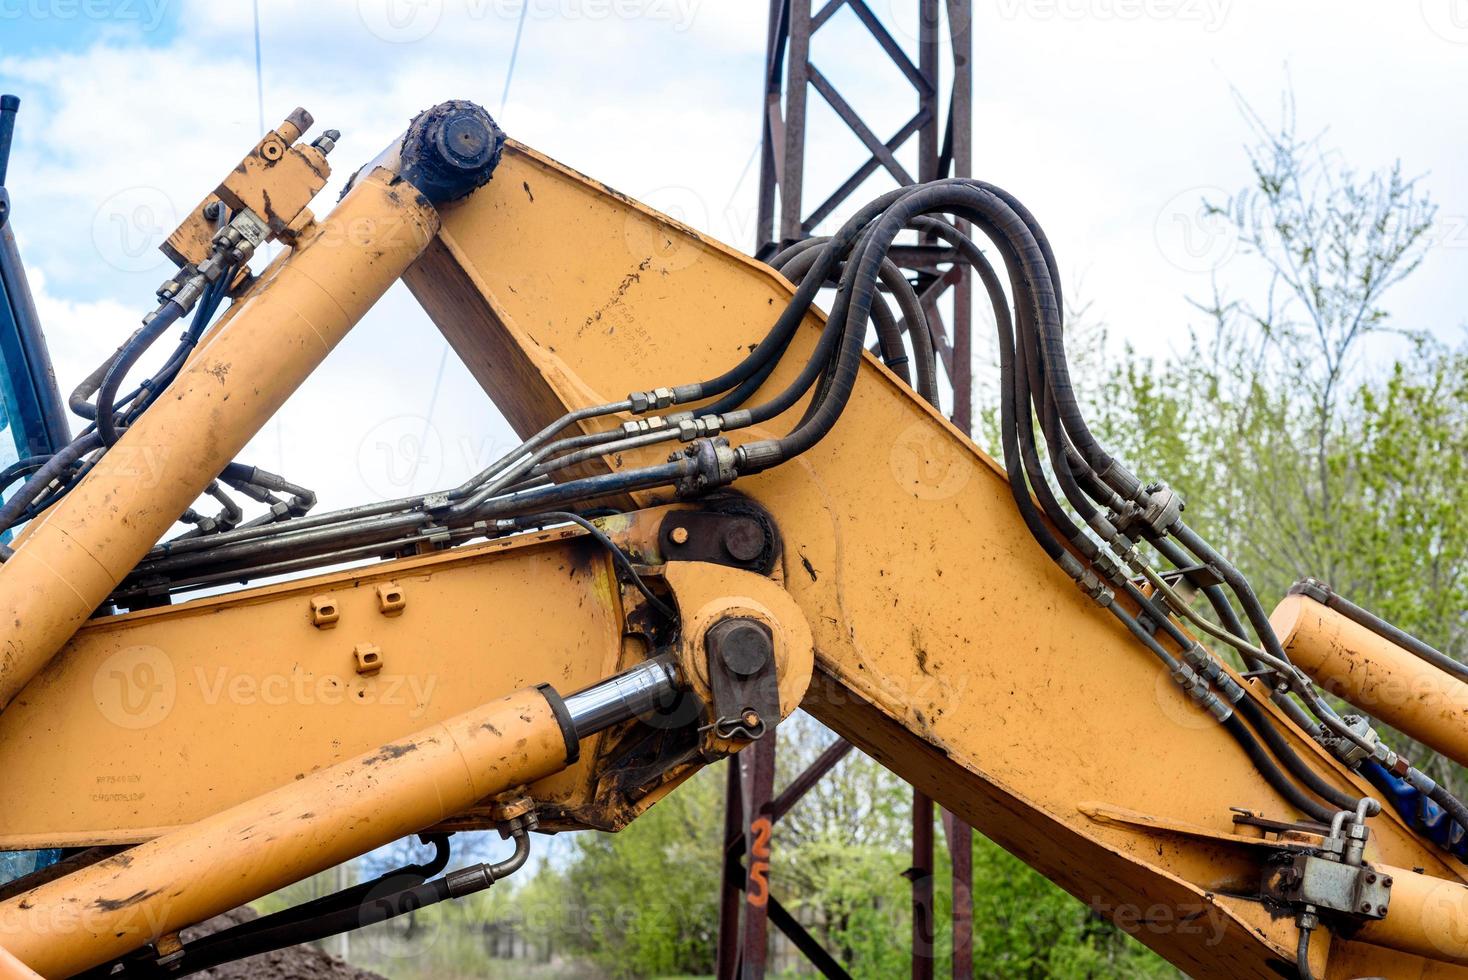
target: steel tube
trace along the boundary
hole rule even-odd
[[[1365,921],[1352,936],[1353,941],[1363,942],[1421,956],[1430,961],[1442,961],[1468,966],[1468,886],[1403,869],[1375,865],[1376,872],[1392,876],[1391,898],[1388,913],[1384,919]]]
[[[652,710],[676,689],[676,673],[671,664],[661,659],[652,659],[565,698],[565,705],[577,738],[581,739]]]
[[[353,228],[352,234],[317,233],[178,376],[166,397],[136,421],[82,482],[44,518],[0,571],[0,638],[9,655],[0,664],[0,711],[59,649],[136,564],[428,244],[438,226],[437,213],[425,199],[394,186],[394,174],[379,170],[358,180],[324,227]]]
[[[1294,663],[1311,675],[1322,688],[1461,764],[1468,765],[1468,685],[1336,611],[1304,595],[1292,595],[1283,600],[1271,616],[1271,623]]]
[[[562,770],[574,747],[558,716],[555,694],[531,687],[298,780],[0,904],[0,945],[43,976],[67,976],[109,961],[164,934],[204,920],[370,850],[433,825],[490,796]]]

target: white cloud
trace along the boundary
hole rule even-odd
[[[1353,163],[1371,168],[1400,155],[1412,171],[1425,171],[1449,222],[1468,215],[1468,168],[1449,120],[1464,118],[1468,91],[1457,83],[1468,47],[1442,36],[1418,5],[1224,0],[1010,0],[981,10],[975,29],[975,171],[1017,193],[1049,229],[1067,276],[1122,338],[1165,351],[1193,316],[1185,297],[1206,290],[1208,278],[1173,260],[1158,242],[1180,192],[1199,187],[1236,189],[1247,177],[1231,83],[1267,113],[1274,105],[1289,61],[1305,127],[1325,127]],[[195,2],[185,5],[173,36],[113,35],[79,52],[10,52],[0,59],[0,86],[26,97],[11,178],[21,245],[44,286],[42,304],[65,389],[130,330],[168,269],[139,244],[200,198],[258,134],[251,5]],[[756,171],[744,171],[758,137],[766,10],[753,0],[532,0],[504,123],[510,134],[742,248],[752,246]],[[332,161],[339,172],[316,206],[326,212],[346,173],[375,154],[419,109],[448,97],[470,97],[497,112],[520,0],[261,0],[265,111],[270,126],[298,103],[344,134]],[[376,309],[252,446],[248,459],[316,486],[331,506],[380,495],[404,474],[398,431],[429,407],[442,344],[409,296],[398,288]],[[865,106],[879,131],[904,119],[912,99],[900,77],[875,70],[875,48],[845,12],[819,36],[813,58],[852,102]],[[452,358],[433,410],[441,463],[419,468],[413,478],[455,482],[506,431],[469,375]],[[1468,268],[1466,219],[1446,230],[1451,240],[1394,299],[1403,324],[1453,329],[1463,319],[1454,295]],[[813,94],[808,202],[817,200],[862,161],[855,144]],[[896,27],[910,0],[872,0],[877,12]]]

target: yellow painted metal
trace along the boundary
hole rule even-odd
[[[564,691],[577,690],[615,672],[624,663],[623,610],[616,579],[604,551],[582,535],[556,531],[490,543],[89,622],[0,718],[0,772],[5,772],[4,806],[0,806],[0,848],[133,843],[189,823],[527,685],[547,682]],[[589,778],[588,761],[539,789],[543,800],[569,802]],[[386,582],[398,583],[410,599],[400,614],[382,615],[376,588]],[[385,666],[373,675],[357,674],[354,648],[370,643],[384,651]],[[312,600],[329,596],[339,618],[325,629],[312,625]]]
[[[114,587],[417,256],[437,228],[436,211],[410,186],[393,184],[392,174],[380,169],[358,180],[327,221],[317,228],[263,290],[256,294],[184,369],[163,398],[141,417],[62,502],[44,515],[0,573],[0,712],[88,618]]]
[[[1271,616],[1272,625],[1294,662],[1309,673],[1321,687],[1464,766],[1468,766],[1468,685],[1306,595],[1286,596]]]
[[[0,980],[40,980],[40,976],[3,948],[0,948]]]
[[[1230,850],[1160,827],[1090,819],[1079,807],[1101,804],[1232,835],[1234,805],[1286,820],[1299,816],[1260,776],[1231,739],[1183,697],[1153,658],[1050,563],[1024,530],[998,466],[869,357],[846,412],[825,442],[794,462],[738,484],[775,514],[785,539],[786,583],[814,630],[818,672],[806,705],[815,715],[1090,905],[1195,976],[1270,977],[1294,956],[1294,923],[1239,895],[1257,888],[1257,867],[1226,856]],[[792,293],[790,285],[763,266],[519,145],[510,145],[492,183],[443,212],[442,233],[404,278],[516,429],[528,434],[568,407],[614,400],[633,390],[712,377],[758,343]],[[1455,881],[1464,869],[1416,837],[1393,813],[1375,819],[1370,857]],[[1328,781],[1359,794],[1370,791],[1282,717],[1262,691],[1248,693]],[[782,389],[812,347],[819,319],[813,315],[764,391]],[[803,408],[799,405],[764,431],[736,434],[734,442],[788,429]],[[610,469],[653,461],[652,452],[606,460]]]
[[[1378,870],[1393,877],[1390,912],[1384,919],[1364,923],[1356,936],[1363,941],[1430,959],[1448,962],[1460,967],[1468,967],[1468,887],[1404,869],[1382,866]]]
[[[705,638],[711,626],[726,618],[749,618],[764,623],[771,631],[778,682],[781,719],[798,708],[809,687],[813,669],[813,643],[810,628],[798,606],[782,586],[768,579],[701,562],[669,562],[662,573],[679,598],[680,624],[679,659],[683,676],[695,694],[708,703],[714,703]],[[709,758],[741,750],[743,743],[718,738],[711,727],[704,733],[702,745]]]
[[[534,781],[567,765],[566,738],[545,693],[530,687],[319,771],[0,904],[0,944],[44,976],[67,976],[105,962],[179,928],[196,923],[386,843],[428,827],[479,801]]]
[[[217,223],[204,214],[207,205],[220,200],[235,214],[247,207],[269,227],[271,236],[293,237],[287,231],[304,216],[309,220],[307,205],[325,184],[331,173],[325,154],[313,145],[297,142],[304,129],[310,126],[310,114],[298,107],[277,129],[266,133],[252,150],[224,176],[218,187],[186,215],[184,219],[159,248],[177,265],[203,262],[210,254]]]
[[[4,849],[130,843],[152,838],[527,685],[549,681],[562,692],[584,688],[642,658],[652,647],[605,551],[581,531],[557,529],[181,604],[95,620],[85,626],[0,718],[0,772],[6,773],[5,806],[0,808],[0,847]],[[685,619],[676,648],[696,686],[703,653],[702,630],[720,616],[749,614],[768,622],[776,639],[784,714],[796,709],[811,674],[811,634],[798,607],[778,582],[748,572],[695,562],[660,563],[655,541],[666,507],[603,521],[610,537],[649,568],[645,577],[663,576]],[[628,750],[631,733],[616,730],[587,739],[580,762],[531,787],[543,827],[621,827],[696,768],[681,761],[660,773],[645,765],[633,776],[616,773],[605,761]],[[491,815],[476,806],[448,823],[457,829],[490,826]],[[381,667],[361,674],[355,652],[366,646],[379,651]]]

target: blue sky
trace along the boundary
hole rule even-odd
[[[1461,338],[1461,284],[1468,279],[1468,0],[1427,0],[1270,3],[1265,0],[997,0],[980,4],[975,30],[975,174],[1009,188],[1031,207],[1053,237],[1069,290],[1119,341],[1166,353],[1201,319],[1187,300],[1207,293],[1214,259],[1224,286],[1244,294],[1259,287],[1257,273],[1197,217],[1200,198],[1236,191],[1249,177],[1235,90],[1273,120],[1282,88],[1292,79],[1303,132],[1321,132],[1357,168],[1378,168],[1399,158],[1439,200],[1441,246],[1388,303],[1396,323]],[[506,104],[500,105],[522,0],[260,0],[263,117],[272,126],[298,103],[344,134],[333,159],[340,176],[371,157],[422,107],[456,96],[486,104],[512,135],[741,248],[753,244],[755,179],[748,165],[758,137],[765,12],[756,0],[530,0],[519,61]],[[0,0],[0,89],[22,95],[23,106],[10,180],[17,233],[30,266],[65,389],[130,331],[169,271],[153,247],[259,135],[253,4],[178,0]],[[510,435],[467,373],[450,358],[439,377],[443,343],[403,289],[394,290],[252,445],[249,461],[299,477],[332,506],[451,484],[507,443]],[[811,57],[880,131],[894,129],[911,109],[901,82],[885,69],[847,11],[818,35]],[[810,196],[837,184],[861,160],[854,139],[813,99]],[[868,0],[906,44],[913,0]],[[306,436],[324,429],[338,434],[333,447]],[[341,177],[317,201],[327,211]]]

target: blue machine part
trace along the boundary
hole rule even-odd
[[[1468,861],[1468,832],[1458,824],[1440,807],[1404,780],[1397,777],[1374,760],[1364,760],[1359,768],[1363,776],[1383,794],[1389,804],[1402,815],[1415,830],[1459,859]]]

